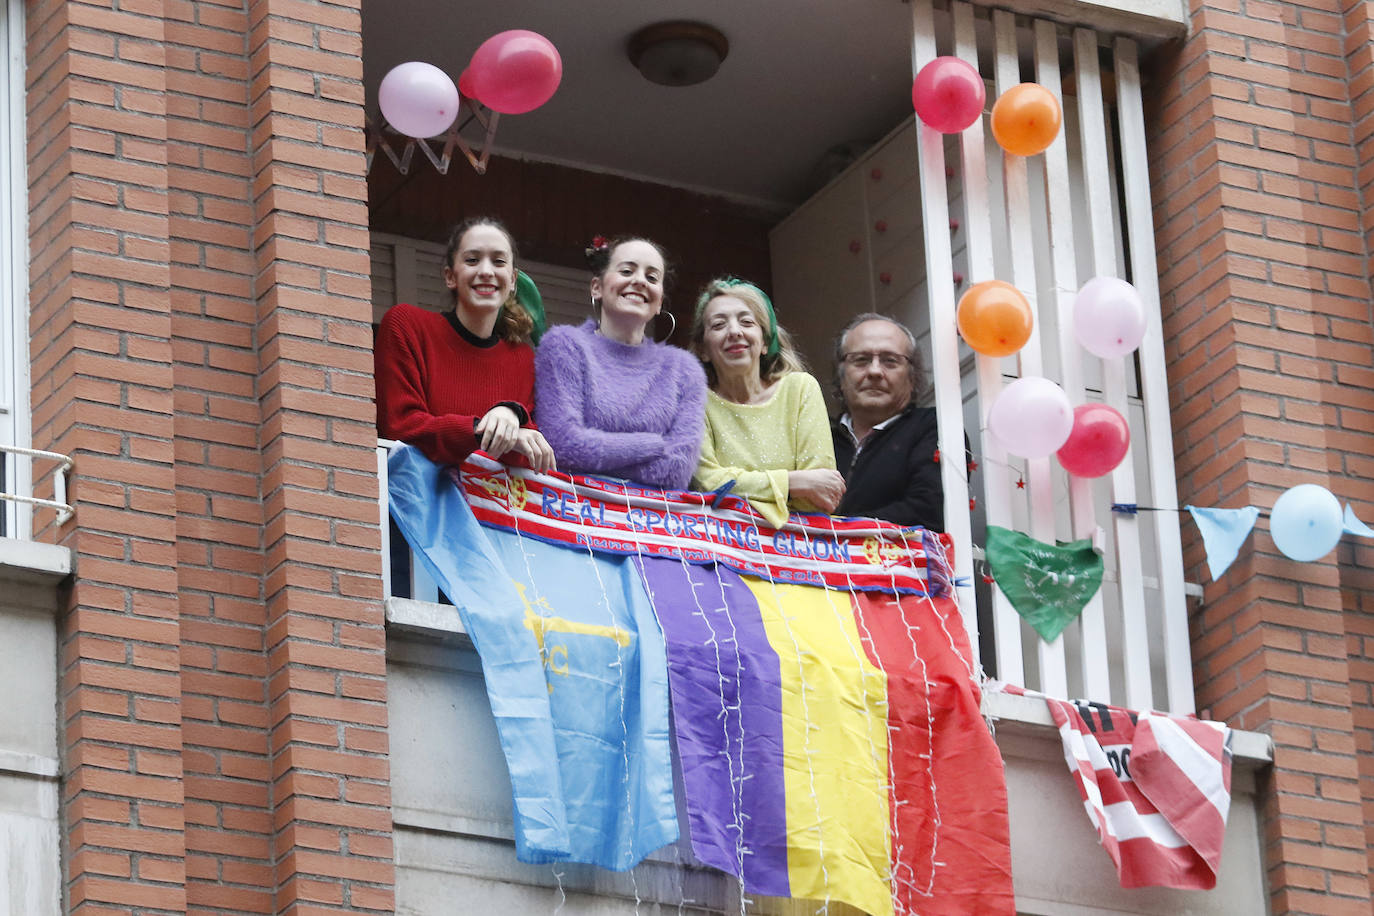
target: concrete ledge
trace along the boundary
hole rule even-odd
[[[409,599],[392,597],[385,600],[386,623],[389,629],[413,639],[471,647],[471,641],[464,629],[457,610],[451,606]],[[1057,729],[1044,702],[1040,698],[985,691],[982,698],[982,713],[993,720],[998,729],[1035,737],[1045,737],[1049,731],[1058,742]],[[1233,765],[1247,769],[1259,769],[1273,762],[1273,742],[1267,735],[1233,729],[1232,738]]]
[[[992,719],[999,732],[1005,729],[1015,734],[1042,734],[1047,730],[1055,733],[1054,740],[1058,741],[1057,729],[1046,705],[1041,698],[984,691],[981,708],[984,715]],[[1232,747],[1233,765],[1241,768],[1256,769],[1273,764],[1273,743],[1269,735],[1232,729]]]
[[[471,647],[472,642],[465,630],[459,613],[453,606],[405,598],[387,597],[384,603],[385,621],[389,630],[431,642],[442,642]]]
[[[6,774],[35,777],[47,780],[56,781],[59,775],[58,761],[54,758],[32,754],[0,749],[0,774]]]
[[[11,538],[0,538],[0,582],[15,582],[29,584],[56,584],[72,574],[71,552],[67,547]]]

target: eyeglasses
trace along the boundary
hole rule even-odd
[[[864,369],[876,360],[883,370],[897,370],[910,363],[910,358],[902,354],[885,351],[880,352],[854,352],[846,354],[842,357],[842,361],[846,367],[857,369]]]

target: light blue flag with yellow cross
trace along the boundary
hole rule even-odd
[[[388,463],[391,513],[428,571],[457,607],[479,653],[502,748],[511,771],[517,856],[524,862],[573,861],[624,871],[678,836],[669,745],[667,670],[662,635],[637,570],[628,557],[613,557],[554,546],[516,532],[481,527],[453,479],[412,447],[394,450]]]

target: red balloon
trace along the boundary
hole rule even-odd
[[[464,69],[460,75],[457,84],[460,93],[463,97],[475,100],[481,102],[476,95],[471,71],[471,67]]]
[[[961,132],[973,124],[982,114],[986,96],[983,80],[974,66],[958,57],[942,56],[934,59],[921,68],[913,84],[912,95],[913,105],[922,122],[939,132],[948,134]]]
[[[557,50],[547,38],[529,30],[511,30],[496,34],[482,43],[472,57],[469,67],[473,96],[493,110],[505,114],[523,114],[540,106],[551,98],[561,81],[562,62]]]
[[[1129,427],[1123,416],[1112,407],[1102,404],[1086,404],[1075,407],[1073,425],[1069,438],[1057,453],[1061,466],[1076,477],[1095,478],[1108,474],[1120,464],[1128,452],[1130,441]]]

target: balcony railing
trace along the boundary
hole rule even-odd
[[[959,454],[967,431],[982,464],[980,492],[968,492],[957,462],[943,463],[947,526],[955,541],[957,573],[976,584],[975,535],[985,523],[1015,529],[1046,543],[1092,537],[1103,548],[1108,575],[1101,590],[1059,639],[1046,643],[1024,624],[995,584],[986,591],[980,621],[992,631],[984,664],[1002,679],[1061,697],[1082,697],[1132,708],[1191,713],[1194,701],[1163,334],[1159,308],[1140,73],[1134,41],[1042,20],[1021,20],[1005,10],[984,11],[957,0],[937,12],[931,0],[913,0],[914,67],[948,53],[985,68],[989,103],[1020,82],[1036,82],[1052,91],[1063,108],[1063,129],[1044,153],[1027,158],[1006,154],[992,139],[988,115],[954,138],[918,123],[915,156],[919,165],[920,211],[928,282],[919,301],[907,306],[929,320],[942,453]],[[1131,454],[1110,476],[1094,481],[1065,475],[1050,458],[1020,459],[1009,455],[985,432],[990,408],[1008,380],[1040,375],[1060,384],[1074,404],[1100,400],[1112,406],[1132,423]],[[1026,296],[1035,312],[1035,331],[1014,359],[973,355],[956,335],[957,275],[972,282],[994,279],[1010,282]],[[1147,336],[1134,358],[1099,359],[1078,346],[1073,327],[1074,298],[1084,281],[1102,275],[1131,281],[1147,306]],[[1114,504],[1136,504],[1154,511],[1135,513],[1111,511]],[[973,513],[964,496],[978,496]],[[960,596],[972,605],[972,586]]]
[[[429,602],[441,601],[438,587],[419,564],[403,541],[397,542],[398,534],[390,527],[387,479],[387,460],[390,450],[399,444],[390,440],[378,440],[377,455],[379,480],[381,533],[382,537],[384,593],[388,598],[397,597]],[[1162,652],[1159,642],[1150,640],[1135,642],[1113,639],[1107,645],[1107,657],[1103,664],[1110,677],[1120,677],[1127,665],[1159,670],[1181,662]],[[999,636],[995,629],[1003,624],[1003,619],[990,614],[995,638]],[[1028,683],[1023,679],[1010,682],[1035,689],[1042,689],[1038,683]],[[1112,698],[1088,694],[1085,698],[1106,703]],[[1158,588],[1157,582],[1146,578],[1144,585],[1148,589]],[[1182,664],[1188,665],[1186,644]],[[1185,669],[1184,674],[1191,676],[1191,672]],[[1106,580],[1114,579],[1110,572]],[[1151,708],[1167,708],[1160,705]]]
[[[26,540],[32,538],[34,509],[41,508],[54,510],[56,514],[55,522],[59,527],[71,518],[74,510],[67,502],[67,476],[74,466],[71,457],[57,453],[8,445],[0,445],[0,509],[0,536]],[[42,480],[47,473],[53,473],[53,499],[33,497],[33,484]],[[47,470],[35,477],[32,466],[35,459],[54,463]]]

